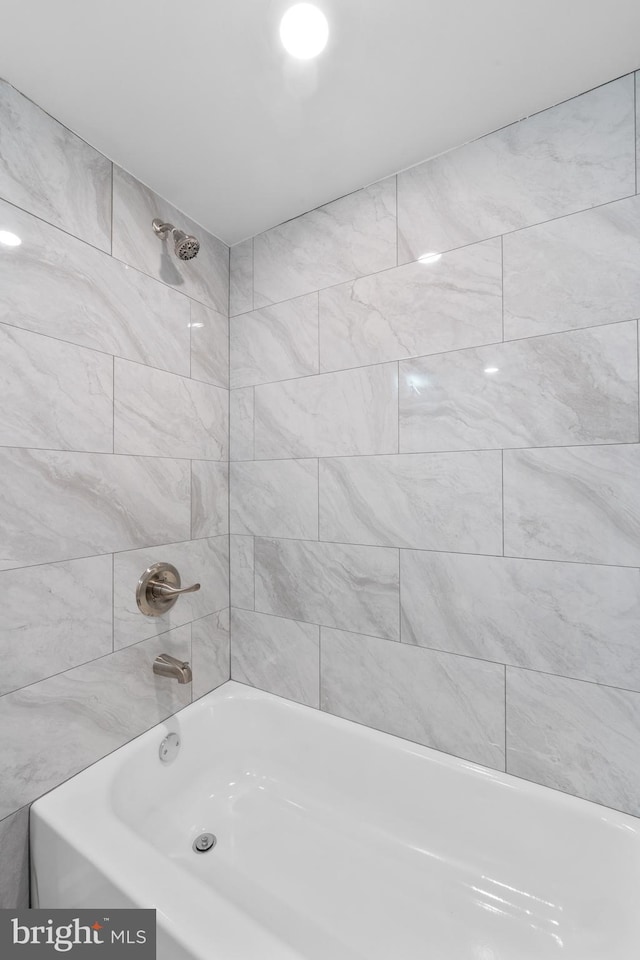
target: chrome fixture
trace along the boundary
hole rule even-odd
[[[178,229],[168,222],[164,222],[159,218],[154,218],[152,222],[153,230],[158,237],[163,240],[167,240],[170,233],[174,243],[175,254],[178,258],[185,261],[195,258],[199,252],[200,246],[200,241],[195,237],[191,235],[187,235],[184,231]]]
[[[196,853],[204,853],[213,849],[217,842],[215,835],[208,833],[203,833],[194,840],[192,847]]]
[[[139,579],[136,591],[136,599],[138,607],[144,615],[155,617],[163,615],[171,609],[182,594],[198,592],[201,588],[200,582],[187,587],[181,587],[181,579],[178,570],[171,564],[163,562],[154,564],[145,571]]]
[[[155,675],[173,679],[177,679],[179,684],[186,684],[192,682],[192,671],[188,662],[179,660],[167,654],[161,654],[155,660],[153,664],[153,672]]]
[[[174,733],[169,733],[162,741],[159,748],[159,758],[164,763],[169,763],[176,759],[180,746],[180,740],[178,734]]]

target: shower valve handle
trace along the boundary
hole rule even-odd
[[[201,583],[196,583],[187,587],[174,587],[162,580],[152,579],[148,581],[148,585],[151,589],[154,595],[171,598],[184,594],[198,592],[201,588]]]

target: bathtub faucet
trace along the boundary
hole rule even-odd
[[[186,684],[192,682],[192,671],[188,662],[181,661],[167,654],[161,654],[155,660],[153,664],[153,673],[159,676],[170,678],[177,679],[179,684]]]

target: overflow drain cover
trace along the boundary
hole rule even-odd
[[[212,833],[204,833],[196,838],[193,843],[193,850],[198,853],[204,853],[213,849],[218,841]]]

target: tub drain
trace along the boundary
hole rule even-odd
[[[192,846],[194,851],[198,853],[204,853],[213,849],[217,842],[216,837],[210,833],[204,833],[197,837],[194,841]]]

